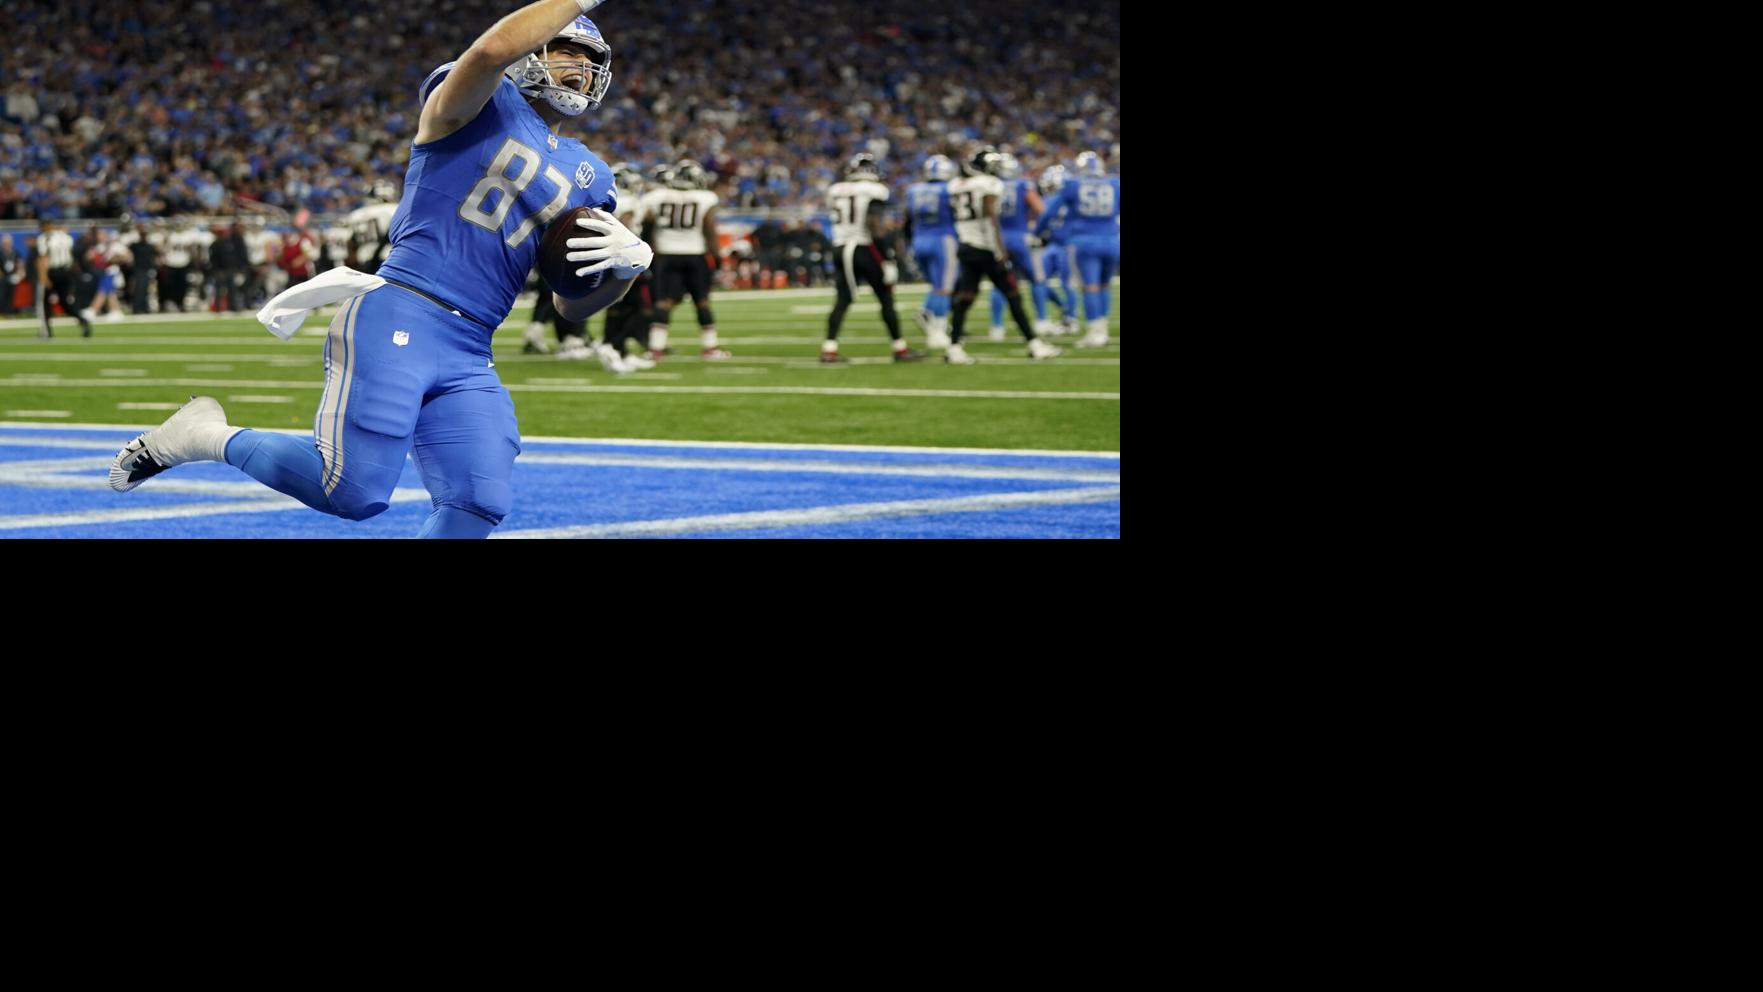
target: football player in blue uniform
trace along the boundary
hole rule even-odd
[[[908,186],[905,194],[908,232],[917,267],[927,276],[930,288],[923,307],[915,319],[926,335],[927,347],[947,348],[950,342],[947,329],[951,295],[958,272],[955,224],[947,183],[960,173],[954,161],[942,154],[928,156],[922,167],[924,181]]]
[[[1049,217],[1048,232],[1044,246],[1040,250],[1042,267],[1049,300],[1059,307],[1064,315],[1058,333],[1071,334],[1076,332],[1077,304],[1068,279],[1076,263],[1069,259],[1070,247],[1067,241],[1064,223],[1067,209],[1062,206],[1057,215]],[[1065,166],[1056,164],[1044,170],[1039,181],[1039,187],[1043,197],[1052,197],[1062,188],[1067,177]]]
[[[213,397],[195,397],[162,425],[125,445],[110,469],[111,488],[126,492],[169,467],[195,460],[222,460],[314,509],[351,520],[367,519],[387,509],[409,453],[432,499],[433,510],[419,533],[424,537],[487,537],[512,508],[511,472],[520,447],[513,401],[494,370],[490,341],[523,287],[548,221],[577,206],[597,208],[567,245],[578,276],[600,279],[583,297],[553,299],[564,319],[581,320],[615,302],[651,261],[652,251],[611,214],[617,204],[612,170],[577,140],[559,135],[563,123],[600,104],[611,81],[611,48],[585,14],[604,0],[538,0],[500,19],[453,62],[435,69],[420,85],[422,108],[386,258],[374,277],[343,271],[331,300],[344,301],[331,324],[325,347],[326,380],[311,439],[231,427]]]
[[[1044,206],[1034,181],[1021,178],[1021,165],[1013,155],[1005,153],[1000,156],[998,177],[1004,181],[999,204],[999,223],[1014,270],[1026,275],[1030,283],[1037,336],[1046,337],[1053,332],[1047,317],[1047,293],[1045,274],[1039,252],[1029,245],[1029,224],[1044,212]],[[990,340],[1006,340],[1003,316],[1006,309],[1006,298],[1003,291],[994,286],[992,290]]]
[[[1075,177],[1068,178],[1061,189],[1047,205],[1047,210],[1036,227],[1035,236],[1044,239],[1056,213],[1067,210],[1064,223],[1084,285],[1084,310],[1087,320],[1086,335],[1077,343],[1078,347],[1102,347],[1108,344],[1109,287],[1120,258],[1120,178],[1107,174],[1102,159],[1092,150],[1078,154],[1074,164]]]

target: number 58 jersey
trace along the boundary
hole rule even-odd
[[[1043,222],[1037,225],[1037,230],[1044,232],[1062,205],[1065,209],[1064,228],[1071,238],[1119,238],[1120,178],[1116,176],[1070,178],[1047,205]]]
[[[475,118],[456,132],[435,141],[412,146],[402,197],[391,223],[389,255],[376,274],[423,291],[449,303],[488,328],[498,327],[509,313],[532,268],[545,226],[556,215],[583,205],[613,211],[618,203],[612,170],[578,140],[554,134],[506,76]],[[451,62],[432,72],[420,90],[425,99],[452,68]]]

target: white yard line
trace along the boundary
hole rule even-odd
[[[779,450],[971,455],[992,455],[1077,458],[1120,458],[1119,451],[1089,451],[1062,449],[1017,449],[949,447],[692,440],[688,439],[598,438],[553,436],[522,436],[522,444],[673,447],[749,450],[775,449]],[[0,421],[0,429],[12,428],[40,433],[44,431],[73,431],[135,434],[154,427],[158,424],[102,424],[76,423],[47,425],[38,423]],[[307,429],[271,429],[278,433],[300,436],[311,434]],[[16,437],[0,435],[0,444],[25,443]]]
[[[639,455],[552,453],[522,452],[517,464],[541,464],[744,472],[796,473],[954,478],[1031,481],[1059,481],[1119,484],[1119,471],[1105,472],[1001,466],[980,466],[956,464],[904,464],[726,458],[719,459]]]
[[[1029,507],[1106,501],[1120,498],[1119,486],[1108,486],[1039,492],[997,494],[941,499],[864,503],[577,526],[501,532],[491,535],[497,538],[635,538],[724,531],[771,529],[952,513],[996,511]]]
[[[1119,401],[1120,393],[1113,392],[1009,391],[864,388],[854,387],[720,386],[552,385],[505,383],[510,392],[592,393],[607,394],[787,395],[862,396],[867,397],[924,397],[978,399],[1077,400]],[[67,379],[52,381],[38,381],[15,377],[0,380],[0,385],[30,385],[40,388],[156,388],[171,387],[225,389],[229,388],[322,390],[325,384],[320,380],[306,381],[179,379]]]

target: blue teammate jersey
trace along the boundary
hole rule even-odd
[[[434,295],[491,329],[499,326],[509,313],[532,268],[547,221],[568,210],[587,205],[613,212],[618,202],[612,170],[579,141],[551,133],[543,118],[530,106],[512,81],[505,77],[475,119],[456,132],[438,140],[412,146],[402,198],[391,222],[389,254],[376,274]],[[433,71],[421,90],[427,94],[452,67],[451,62]]]
[[[933,236],[955,235],[955,222],[946,182],[921,182],[910,185],[906,191],[905,202],[911,221],[914,242]]]
[[[1025,193],[1034,186],[1031,180],[1017,179],[1004,181],[998,207],[1000,227],[1007,240],[1019,241],[1027,234],[1028,220],[1028,206]]]
[[[1046,211],[1036,226],[1035,233],[1044,238],[1053,217],[1065,207],[1064,227],[1066,236],[1071,239],[1111,237],[1119,238],[1120,180],[1116,175],[1099,178],[1082,178],[1068,179],[1057,195],[1046,204]]]
[[[1048,203],[1046,213],[1041,224],[1037,225],[1037,229],[1045,231],[1044,244],[1052,246],[1062,246],[1068,242],[1068,231],[1066,227],[1066,221],[1069,210],[1064,204],[1054,207],[1054,203]]]

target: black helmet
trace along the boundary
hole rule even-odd
[[[871,181],[879,181],[881,177],[875,156],[869,153],[865,152],[853,156],[845,165],[843,178],[852,181],[866,180]]]

